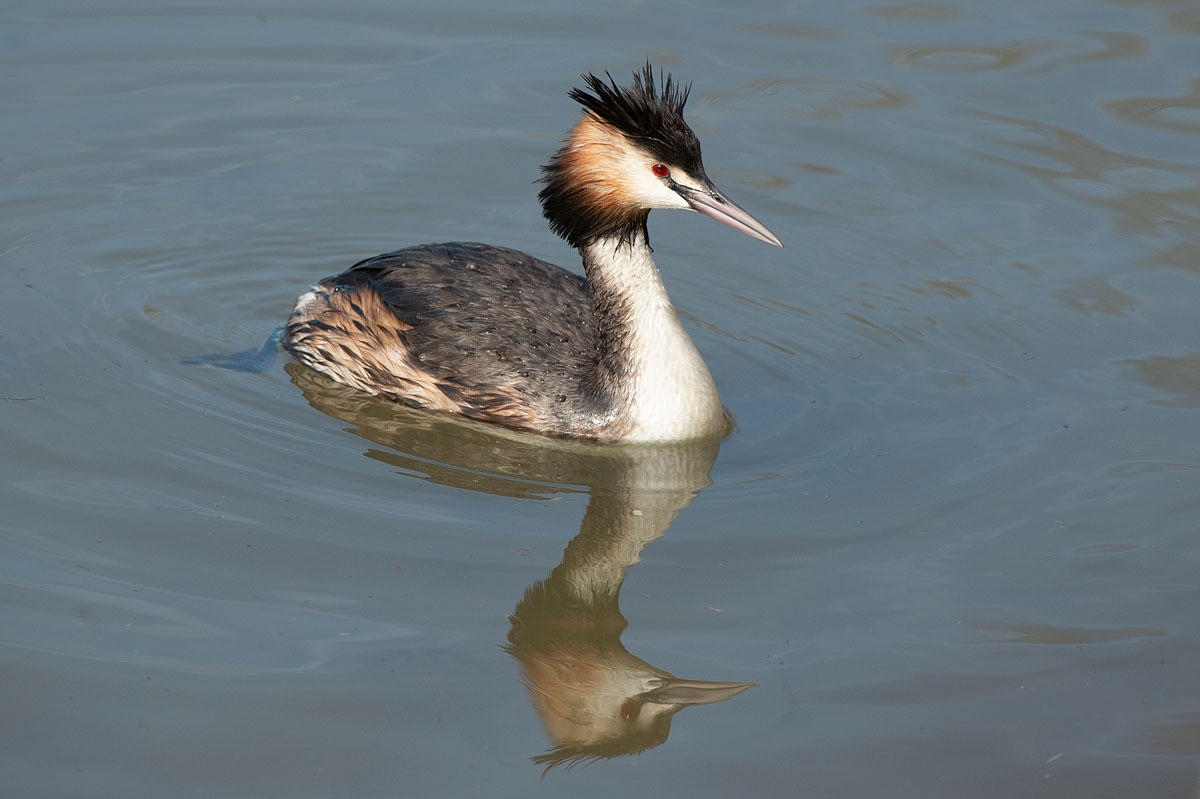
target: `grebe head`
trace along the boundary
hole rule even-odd
[[[593,75],[582,76],[591,92],[574,88],[569,95],[584,107],[584,113],[550,163],[543,167],[545,186],[539,194],[544,213],[554,231],[578,248],[599,237],[613,236],[627,238],[644,229],[651,208],[694,209],[759,239],[781,247],[781,242],[767,228],[722,194],[709,180],[703,166],[699,141],[682,114],[691,87],[680,87],[669,75],[661,77],[658,87],[650,63],[634,75],[631,87],[620,88],[609,74],[607,82]]]

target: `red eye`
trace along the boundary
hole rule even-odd
[[[669,168],[663,164],[657,163],[652,166],[652,172],[660,178],[669,176],[670,172]]]

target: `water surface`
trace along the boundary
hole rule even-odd
[[[15,3],[0,8],[0,454],[0,775],[12,796],[949,796],[1006,797],[1195,796],[1199,755],[1200,385],[1200,17],[1189,2],[722,4],[456,4],[435,10],[362,0],[341,3]],[[577,113],[565,95],[584,70],[625,76],[647,58],[695,85],[688,111],[713,179],[786,241],[778,251],[693,214],[653,213],[650,230],[666,282],[738,425],[718,446],[625,451],[550,446],[403,410],[346,391],[283,359],[258,375],[187,365],[188,357],[258,347],[308,284],[361,258],[409,244],[447,240],[491,241],[572,267],[576,256],[544,228],[531,182]],[[693,680],[662,701],[618,702],[628,683],[659,691],[673,676]]]

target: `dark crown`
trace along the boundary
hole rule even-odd
[[[597,121],[614,129],[649,152],[655,159],[681,168],[698,179],[704,177],[699,140],[683,119],[683,109],[691,87],[681,87],[668,75],[659,74],[661,87],[656,86],[653,69],[648,62],[642,70],[634,73],[632,86],[622,89],[607,72],[608,83],[591,74],[582,76],[592,94],[582,89],[573,89],[569,94]],[[565,238],[572,246],[579,247],[598,237],[616,235],[628,240],[640,232],[644,236],[648,209],[618,206],[612,203],[597,202],[597,197],[570,172],[569,144],[558,151],[542,169],[544,186],[539,194],[544,214],[554,232]]]
[[[606,72],[607,82],[591,74],[581,76],[594,95],[576,87],[568,94],[601,121],[613,127],[642,146],[656,157],[690,171],[696,169],[701,163],[700,142],[683,118],[683,110],[690,92],[690,86],[679,86],[670,75],[660,74],[661,89],[657,88],[653,69],[648,61],[641,71],[634,73],[632,87],[620,88],[610,74]]]

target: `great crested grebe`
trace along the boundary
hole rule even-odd
[[[718,191],[704,172],[699,141],[682,116],[689,89],[660,74],[660,87],[648,62],[627,89],[585,74],[588,91],[573,89],[569,95],[584,107],[583,115],[545,167],[539,199],[551,228],[581,253],[586,279],[515,250],[485,244],[451,243],[417,246],[374,257],[320,283],[298,299],[281,336],[282,346],[301,362],[339,382],[393,400],[528,431],[609,441],[650,442],[716,437],[728,427],[710,372],[676,316],[651,255],[646,225],[651,208],[693,209],[776,246],[783,245],[768,229]]]

